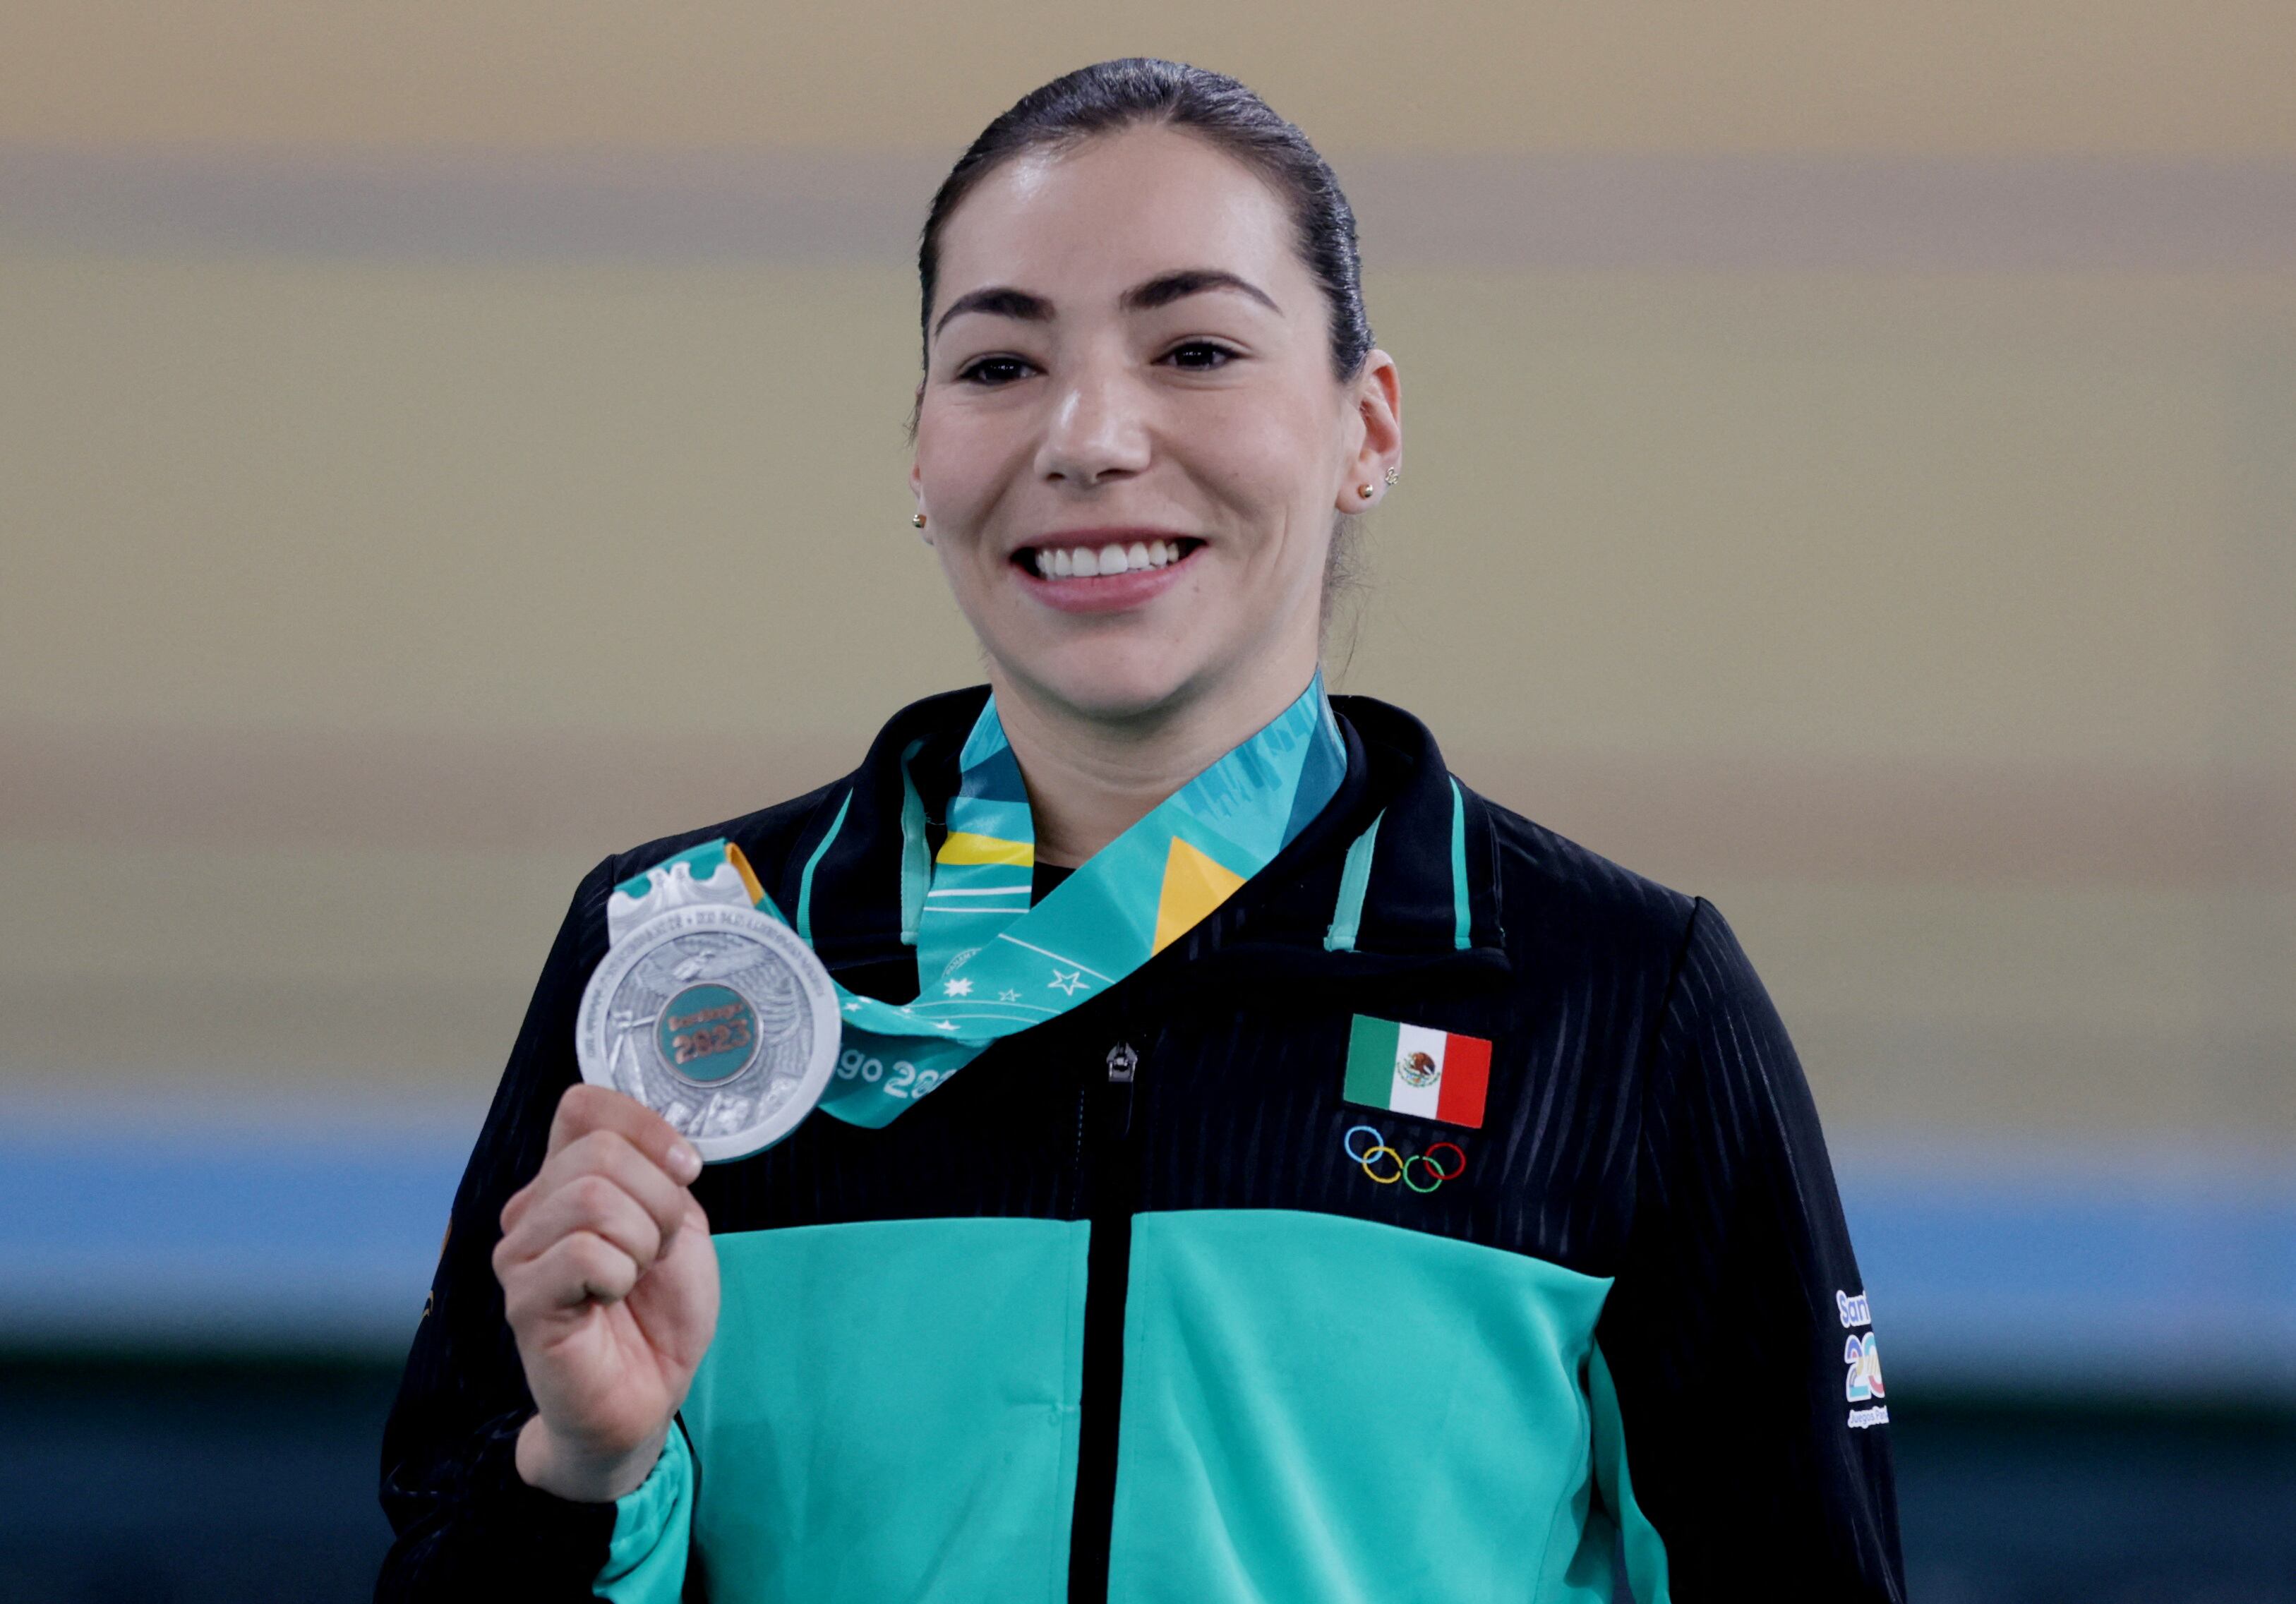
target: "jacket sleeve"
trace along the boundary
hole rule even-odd
[[[574,1022],[583,987],[604,951],[603,904],[612,883],[604,862],[582,880],[547,960],[506,1068],[454,1201],[447,1239],[383,1438],[381,1500],[396,1534],[377,1584],[378,1600],[482,1597],[592,1600],[599,1592],[676,1599],[681,1588],[693,1475],[690,1455],[677,1432],[649,1482],[617,1504],[571,1503],[530,1487],[519,1477],[512,1457],[517,1432],[534,1410],[491,1262],[504,1204],[539,1169],[560,1095],[579,1077],[573,1048]]]
[[[1751,1596],[1899,1601],[1903,1586],[1886,1406],[1867,1305],[1809,1090],[1782,1023],[1726,921],[1703,901],[1696,904],[1647,1066],[1635,1199],[1627,1249],[1598,1330],[1593,1377],[1600,1467],[1606,1413],[1628,1573],[1638,1600],[1701,1600]]]

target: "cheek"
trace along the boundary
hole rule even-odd
[[[1191,422],[1189,454],[1198,471],[1222,498],[1254,524],[1272,530],[1299,508],[1320,505],[1328,496],[1332,431],[1327,419],[1308,407],[1273,405],[1262,397],[1250,405],[1210,409]]]
[[[972,528],[1011,478],[1011,461],[1017,450],[1010,425],[1000,427],[997,421],[957,407],[926,413],[919,421],[915,450],[920,485],[927,507],[936,524],[951,534]]]

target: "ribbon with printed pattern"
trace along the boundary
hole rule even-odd
[[[1111,841],[1032,908],[1035,831],[1021,774],[991,697],[962,749],[960,782],[914,921],[921,992],[906,1005],[861,996],[838,986],[844,1051],[821,1108],[849,1123],[882,1127],[997,1040],[1048,1020],[1115,985],[1210,913],[1276,855],[1332,797],[1344,773],[1344,747],[1318,675],[1292,706]],[[755,907],[788,922],[735,848],[721,839],[685,851],[619,888],[615,900],[640,897],[666,873],[705,885],[738,883]]]

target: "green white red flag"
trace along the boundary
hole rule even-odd
[[[1491,1050],[1488,1040],[1355,1015],[1352,1022],[1343,1095],[1346,1101],[1479,1130],[1483,1123]]]

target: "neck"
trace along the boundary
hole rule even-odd
[[[1037,696],[992,670],[999,717],[1028,786],[1038,862],[1062,867],[1079,865],[1279,715],[1302,693],[1313,671],[1312,664],[1303,675],[1264,682],[1226,696],[1210,696],[1133,719],[1096,718],[1054,700]]]

